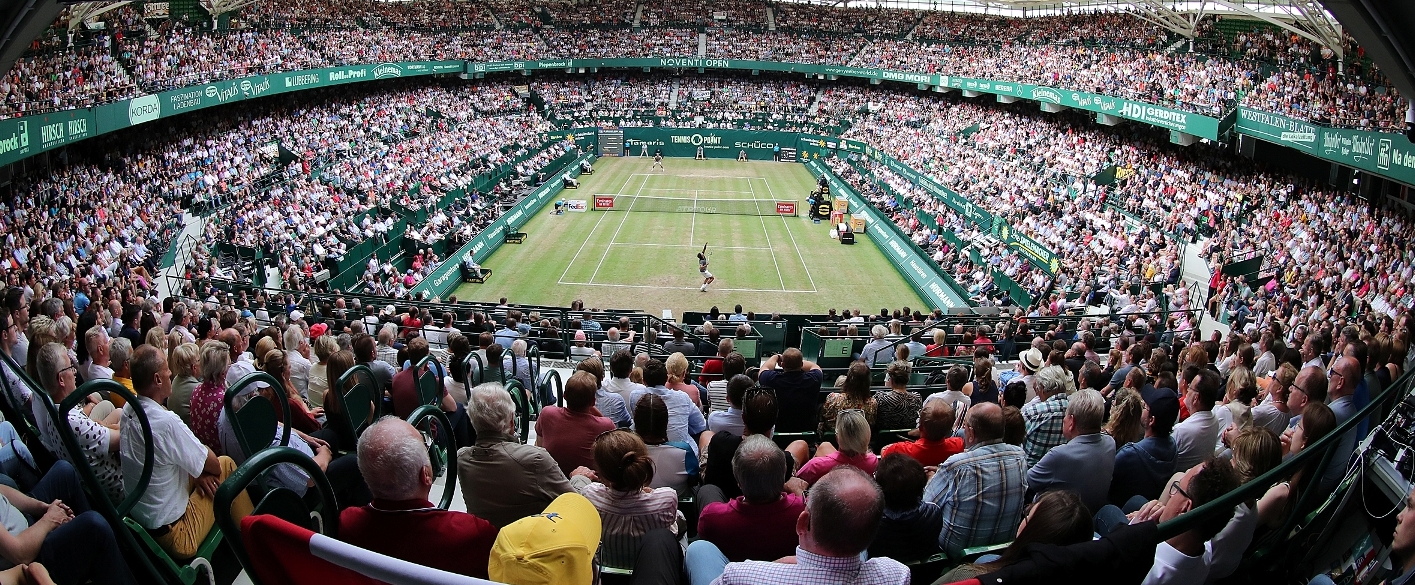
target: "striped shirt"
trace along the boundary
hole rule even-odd
[[[807,551],[797,546],[795,564],[758,561],[749,561],[729,563],[722,574],[711,583],[716,585],[811,584],[892,585],[903,585],[910,582],[910,571],[907,566],[886,557],[876,557],[863,562],[859,556],[839,557],[829,557]]]
[[[943,509],[943,531],[939,537],[939,547],[952,556],[959,556],[964,548],[1008,542],[1014,538],[1022,517],[1025,489],[1025,456],[1019,447],[997,441],[978,445],[945,461],[925,488],[923,500],[933,502]]]
[[[591,483],[579,491],[599,510],[602,523],[602,538],[600,552],[601,563],[615,567],[632,567],[638,553],[640,539],[644,533],[654,529],[667,527],[676,531],[676,524],[678,500],[676,491],[669,487],[658,488],[648,492],[637,490],[627,492],[618,491],[602,483]]]

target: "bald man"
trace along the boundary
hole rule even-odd
[[[358,466],[365,476],[373,501],[370,505],[345,508],[340,515],[340,540],[396,558],[466,576],[487,578],[488,557],[499,529],[485,520],[467,512],[437,509],[428,499],[434,478],[431,464],[422,434],[409,423],[397,417],[385,416],[373,424],[360,436],[357,447]]]
[[[1330,372],[1327,388],[1328,403],[1339,425],[1353,417],[1359,409],[1354,396],[1357,386],[1363,382],[1361,365],[1354,358],[1340,357],[1334,362]],[[1349,459],[1358,438],[1365,435],[1359,425],[1342,434],[1335,451],[1321,479],[1321,487],[1323,491],[1333,489],[1345,473]]]
[[[805,359],[799,348],[787,348],[783,353],[769,358],[762,364],[759,379],[760,386],[775,389],[780,407],[776,428],[776,432],[807,432],[815,430],[817,422],[815,413],[822,395],[820,389],[823,373],[818,365]]]
[[[812,488],[804,510],[796,519],[796,531],[799,541],[795,556],[782,559],[778,562],[748,561],[729,564],[715,545],[705,540],[695,541],[686,552],[685,566],[693,584],[712,582],[720,585],[824,582],[829,575],[846,576],[853,583],[904,585],[910,582],[910,569],[897,561],[884,557],[861,560],[861,555],[873,540],[882,518],[884,499],[880,488],[869,475],[851,466],[839,466],[822,477]]]

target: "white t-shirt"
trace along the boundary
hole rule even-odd
[[[1141,585],[1187,585],[1205,582],[1210,568],[1210,554],[1207,550],[1198,557],[1191,557],[1177,550],[1167,542],[1160,542],[1156,548],[1155,561]]]
[[[145,396],[138,396],[137,400],[124,406],[120,424],[120,446],[125,492],[134,492],[137,488],[136,483],[140,476],[147,447],[144,443],[140,424],[134,409],[140,406],[148,418],[151,427],[154,446],[154,465],[149,483],[141,498],[132,509],[131,515],[147,529],[156,529],[181,519],[186,510],[191,490],[190,480],[203,472],[209,450],[176,415]]]

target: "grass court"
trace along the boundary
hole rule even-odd
[[[875,313],[881,308],[923,308],[923,303],[866,234],[857,235],[856,246],[843,246],[829,236],[829,226],[806,219],[805,199],[816,182],[802,164],[755,161],[664,159],[666,170],[653,170],[649,157],[599,158],[593,175],[581,177],[580,189],[562,191],[560,200],[583,200],[588,210],[555,215],[551,204],[521,229],[529,235],[523,245],[504,245],[483,263],[495,273],[485,284],[464,284],[456,290],[457,299],[494,300],[503,296],[516,303],[568,306],[572,300],[582,299],[587,307],[638,309],[653,313],[669,308],[678,316],[685,310],[704,310],[714,305],[727,310],[739,302],[747,310],[762,312],[813,313],[849,307]],[[796,201],[799,217],[724,214],[727,209],[758,206],[771,212],[777,201]],[[707,243],[710,268],[717,280],[703,293],[696,255]],[[617,196],[615,210],[594,211],[594,196]]]

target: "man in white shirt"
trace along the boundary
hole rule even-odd
[[[1189,469],[1213,455],[1219,435],[1223,430],[1219,421],[1211,412],[1222,391],[1218,374],[1211,370],[1193,365],[1186,367],[1182,377],[1183,385],[1182,397],[1191,412],[1190,416],[1174,427],[1173,434],[1176,444],[1176,470]]]
[[[632,412],[630,399],[634,394],[644,390],[646,386],[630,381],[629,377],[634,366],[634,359],[628,350],[621,350],[611,354],[609,362],[610,376],[603,381],[601,392],[617,395],[628,412]],[[601,406],[601,413],[605,412],[603,406],[604,402],[602,399],[597,401]]]
[[[85,381],[100,379],[112,379],[113,371],[110,367],[110,339],[106,330],[101,325],[96,325],[84,333],[84,342],[87,347],[89,360],[80,365],[81,371],[79,372]]]
[[[1142,585],[1192,584],[1205,582],[1211,565],[1211,555],[1206,548],[1206,542],[1222,531],[1232,517],[1232,509],[1214,514],[1198,525],[1157,545],[1154,562]],[[1166,522],[1220,497],[1239,486],[1237,476],[1228,460],[1215,459],[1189,469],[1179,480],[1173,481],[1167,488],[1170,498],[1163,505],[1154,500],[1131,516],[1131,523],[1155,520]]]
[[[230,457],[218,457],[199,440],[178,416],[163,407],[172,391],[171,373],[163,352],[144,344],[136,350],[131,360],[132,379],[137,400],[124,406],[121,422],[120,453],[123,467],[125,492],[143,494],[130,513],[152,536],[163,549],[177,559],[191,558],[214,525],[214,497],[217,487],[238,467]],[[145,454],[150,447],[154,452],[154,465],[149,483],[144,491],[136,484],[140,478]],[[232,515],[238,521],[252,511],[252,503],[244,492],[232,503]],[[145,445],[135,408],[142,408],[150,423],[153,445]]]
[[[308,339],[303,330],[298,324],[290,324],[283,335],[283,340],[286,351],[291,384],[296,388],[302,398],[308,400],[308,388],[310,372],[314,364],[308,359],[310,352]]]

